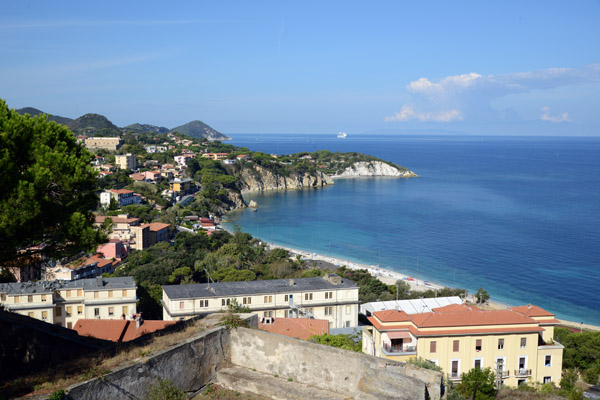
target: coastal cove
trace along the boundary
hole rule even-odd
[[[238,211],[228,214],[228,227],[238,223],[243,230],[267,242],[364,264],[375,265],[435,283],[467,288],[471,294],[479,287],[486,288],[494,300],[512,305],[537,304],[555,313],[559,318],[600,325],[600,295],[595,287],[600,278],[600,256],[597,250],[600,220],[597,210],[600,181],[600,140],[596,138],[537,138],[426,136],[350,135],[345,139],[320,135],[232,135],[234,145],[268,153],[287,154],[302,151],[326,150],[347,152],[354,151],[376,156],[408,168],[420,176],[412,179],[384,178],[335,179],[335,184],[318,189],[243,194],[247,201],[256,200],[259,212]]]

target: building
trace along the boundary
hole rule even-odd
[[[397,310],[406,312],[408,314],[416,314],[431,311],[431,310],[453,304],[463,304],[464,300],[457,296],[452,296],[448,297],[426,298],[421,299],[401,300],[379,301],[361,304],[359,312],[368,317],[377,311],[390,310]]]
[[[179,155],[174,157],[174,159],[180,167],[185,167],[189,161],[191,159],[195,159],[197,155],[193,154],[186,153],[186,154]]]
[[[124,315],[135,314],[137,297],[136,292],[137,287],[132,277],[108,278],[85,279],[65,282],[61,281],[43,281],[24,283],[6,283],[0,284],[0,303],[8,310],[53,324],[65,327],[72,328],[78,319],[120,319]]]
[[[129,153],[128,154],[120,155],[116,155],[115,158],[115,163],[120,169],[125,170],[135,170],[137,167],[137,160],[136,155]]]
[[[90,149],[103,149],[111,151],[115,151],[123,145],[124,141],[119,137],[91,137],[85,139],[85,146]]]
[[[215,160],[222,160],[227,158],[229,154],[230,153],[203,153],[202,156],[203,158],[207,158]]]
[[[358,325],[358,286],[351,281],[343,279],[337,275],[331,274],[325,277],[233,282],[223,282],[206,284],[168,285],[163,286],[163,320],[183,320],[198,315],[203,315],[221,311],[234,302],[250,308],[251,312],[263,317],[285,318],[300,317],[329,320],[330,328],[352,327]]]
[[[222,162],[224,165],[234,165],[236,164],[236,160],[234,159],[226,159],[222,160]]]
[[[104,244],[97,247],[97,253],[102,254],[106,259],[110,259],[121,260],[127,257],[128,253],[127,246],[121,240],[117,239],[110,239],[109,242]]]
[[[450,380],[460,380],[463,374],[476,367],[483,368],[489,367],[501,376],[502,383],[511,386],[516,386],[529,380],[541,383],[553,382],[559,384],[561,377],[563,345],[553,341],[554,327],[559,321],[555,319],[554,315],[536,306],[526,306],[503,310],[484,311],[474,306],[453,304],[443,307],[435,308],[429,312],[410,315],[403,311],[395,310],[376,311],[368,319],[373,325],[363,329],[363,352],[380,357],[401,361],[405,361],[412,357],[421,357],[431,361],[442,368]]]
[[[117,203],[119,208],[128,205],[141,203],[141,196],[137,194],[130,190],[124,189],[110,189],[100,194],[100,203],[105,207],[109,207],[112,199],[114,199]]]
[[[144,146],[146,152],[151,154],[156,153],[162,153],[167,151],[167,147],[166,146],[156,145],[146,145],[148,146]]]
[[[329,334],[329,321],[304,318],[282,318],[262,317],[258,323],[258,328],[266,331],[300,339],[305,340],[314,335],[320,335]]]
[[[65,265],[57,264],[51,267],[49,265],[45,270],[45,280],[49,281],[58,280],[73,280],[93,278],[100,276],[104,273],[114,273],[114,263],[112,260],[104,258],[99,255],[93,255],[95,256],[81,258]]]
[[[90,336],[100,339],[109,340],[115,342],[127,342],[139,338],[139,337],[165,328],[176,323],[175,321],[156,321],[152,320],[144,321],[138,313],[134,319],[113,319],[109,320],[103,319],[79,319],[72,328],[81,336]]]
[[[191,192],[193,188],[193,183],[192,179],[186,178],[182,179],[180,178],[176,178],[170,181],[169,182],[169,189],[174,192],[178,194],[185,194]]]

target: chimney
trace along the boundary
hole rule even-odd
[[[294,279],[289,279],[289,286],[294,286],[295,284],[295,283]]]
[[[143,323],[144,322],[140,314],[137,314],[135,319],[136,323],[136,328],[139,328]]]

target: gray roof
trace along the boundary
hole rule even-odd
[[[251,281],[223,282],[205,284],[169,285],[161,286],[170,299],[204,298],[278,293],[288,293],[314,291],[321,291],[341,289],[357,288],[356,284],[349,280],[343,278],[339,284],[334,284],[323,278],[319,277],[305,278]]]
[[[385,310],[398,310],[403,311],[410,315],[419,313],[428,312],[435,308],[443,307],[452,304],[461,304],[464,302],[457,296],[453,296],[449,297],[443,297],[405,300],[380,301],[362,304],[360,307],[360,313],[367,315],[373,314],[375,312]]]
[[[11,294],[23,294],[46,293],[51,293],[56,290],[69,289],[75,289],[94,290],[103,289],[107,290],[112,289],[125,289],[136,288],[133,277],[127,277],[105,278],[99,277],[97,278],[83,279],[71,281],[42,281],[32,282],[10,283],[4,283],[0,284],[0,292]]]

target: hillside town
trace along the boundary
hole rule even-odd
[[[500,307],[489,303],[485,289],[470,297],[464,289],[415,287],[402,280],[386,284],[366,270],[312,260],[299,253],[270,246],[242,231],[226,232],[220,222],[229,210],[246,207],[242,194],[244,172],[268,170],[275,174],[289,168],[308,173],[322,173],[346,166],[335,153],[323,152],[279,156],[169,132],[158,135],[128,133],[122,137],[76,136],[77,143],[92,153],[88,167],[94,169],[96,207],[91,215],[93,229],[103,235],[93,251],[78,251],[63,257],[46,255],[42,244],[20,249],[15,258],[1,263],[0,304],[4,310],[57,327],[65,328],[83,336],[118,343],[131,342],[187,322],[232,312],[255,316],[258,329],[300,340],[331,344],[332,338],[343,338],[347,344],[341,346],[373,357],[410,364],[440,372],[448,386],[458,385],[474,371],[489,371],[494,390],[541,385],[559,386],[564,377],[564,346],[556,338],[556,329],[561,323],[554,314],[535,305]]]

